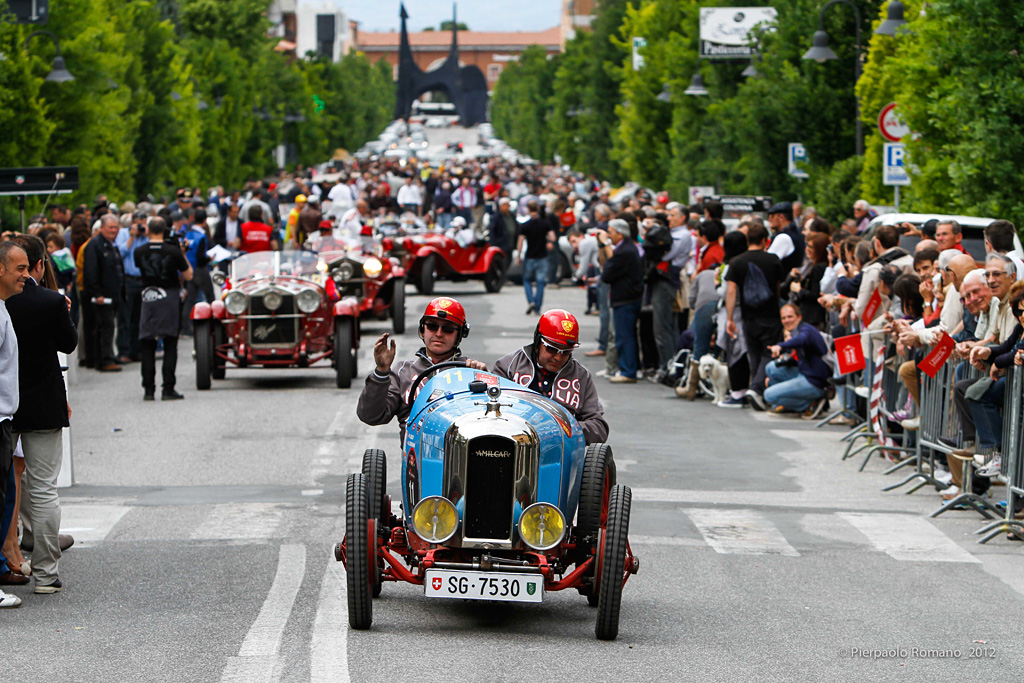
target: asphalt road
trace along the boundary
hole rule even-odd
[[[398,448],[397,426],[367,428],[354,417],[359,388],[337,390],[329,367],[301,370],[233,370],[209,391],[195,391],[189,339],[182,339],[178,377],[185,401],[143,403],[137,364],[116,375],[81,371],[72,387],[75,486],[62,491],[64,528],[79,540],[61,562],[62,594],[42,596],[12,588],[25,601],[21,609],[0,611],[9,650],[10,681],[386,681],[657,680],[886,681],[1019,680],[1024,664],[1024,557],[1020,545],[1000,538],[980,547],[972,534],[982,523],[974,513],[952,512],[932,521],[926,517],[940,502],[935,492],[881,493],[883,462],[877,459],[858,475],[855,461],[840,462],[837,427],[817,430],[807,421],[715,408],[708,401],[683,402],[668,388],[647,383],[612,385],[598,379],[621,481],[633,487],[632,546],[643,565],[625,587],[619,640],[594,640],[595,611],[573,591],[549,594],[540,606],[429,601],[414,586],[389,584],[375,605],[372,631],[348,631],[343,569],[331,550],[342,534],[344,477],[357,469],[365,447]],[[474,329],[462,348],[469,356],[489,362],[530,339],[536,318],[527,316],[521,288],[487,296],[480,282],[438,284],[438,292],[459,297]],[[400,357],[418,348],[414,322],[427,300],[409,288],[409,331],[398,341]],[[581,289],[548,289],[545,305],[583,311]],[[359,368],[369,370],[372,339],[387,326],[378,323],[365,328]],[[598,318],[581,316],[586,350],[593,347]],[[392,494],[398,498],[397,464],[390,468]],[[594,372],[604,362],[580,358]]]

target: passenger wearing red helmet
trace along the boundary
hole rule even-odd
[[[368,375],[357,405],[357,417],[368,425],[383,425],[398,417],[403,442],[409,409],[407,403],[408,393],[415,378],[432,365],[447,361],[465,361],[468,366],[481,370],[487,370],[485,363],[469,359],[462,355],[458,345],[470,332],[464,308],[457,300],[447,297],[438,297],[429,302],[419,324],[419,335],[424,343],[412,359],[394,365],[397,348],[389,333],[382,334],[374,344],[375,370]]]
[[[571,412],[580,424],[587,444],[606,442],[610,427],[603,417],[603,410],[591,374],[584,366],[572,358],[572,352],[579,347],[579,323],[569,311],[554,308],[542,314],[535,329],[534,342],[501,358],[494,364],[492,372],[530,388],[558,402]]]

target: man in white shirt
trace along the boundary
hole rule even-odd
[[[335,215],[339,215],[351,208],[354,202],[354,198],[351,189],[343,176],[328,192],[328,200],[332,203],[328,213]]]
[[[340,241],[346,238],[358,237],[361,233],[363,225],[369,220],[369,206],[365,200],[360,199],[356,201],[355,206],[347,211],[341,218],[337,226],[334,230],[334,238]]]
[[[452,193],[452,201],[457,215],[461,216],[469,223],[472,219],[472,209],[476,206],[477,200],[477,193],[475,188],[471,186],[469,177],[463,175],[460,186]]]
[[[397,201],[403,211],[411,212],[418,216],[421,214],[422,196],[419,189],[414,183],[412,177],[408,177],[398,191]]]

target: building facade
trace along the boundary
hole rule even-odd
[[[572,39],[579,30],[589,31],[591,23],[594,19],[596,0],[562,0],[561,26],[561,43],[564,49],[565,42]]]
[[[296,58],[303,58],[311,52],[338,62],[351,46],[352,27],[343,8],[344,0],[272,0],[266,14],[272,25],[271,35],[279,39],[275,50]]]

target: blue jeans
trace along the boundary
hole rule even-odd
[[[825,396],[825,390],[817,387],[812,384],[801,374],[796,366],[779,366],[775,360],[766,365],[766,373],[770,383],[763,393],[764,401],[773,406],[781,406],[788,410],[799,412],[806,411],[813,402]]]
[[[1001,447],[1002,431],[1002,419],[1001,410],[1004,403],[1006,384],[1006,378],[1003,377],[993,383],[978,401],[967,399],[967,403],[975,423],[977,446],[981,448]]]
[[[451,225],[453,218],[453,214],[450,212],[446,212],[437,214],[435,223],[435,227],[439,230],[447,230]]]
[[[559,275],[559,271],[561,263],[561,258],[560,251],[556,242],[553,249],[549,250],[547,256],[547,282],[558,283],[560,280]]]
[[[599,322],[598,348],[603,351],[607,351],[608,347],[608,340],[611,321],[610,297],[610,285],[603,282],[599,282],[598,288]]]
[[[2,555],[2,546],[5,541],[6,535],[12,521],[16,500],[16,480],[14,467],[12,462],[6,481],[2,483],[6,489],[3,508],[0,512],[0,573],[6,573],[9,569],[6,558]]]
[[[637,301],[612,307],[616,348],[618,357],[618,370],[621,375],[636,379],[638,363],[637,322],[642,305],[641,301]]]
[[[533,305],[536,312],[541,313],[548,266],[546,257],[537,259],[523,259],[523,285],[528,303]]]
[[[711,339],[716,327],[714,318],[717,308],[717,302],[713,302],[704,305],[695,312],[691,328],[694,333],[693,352],[692,356],[693,360],[698,361],[705,355],[710,352],[711,344]]]

